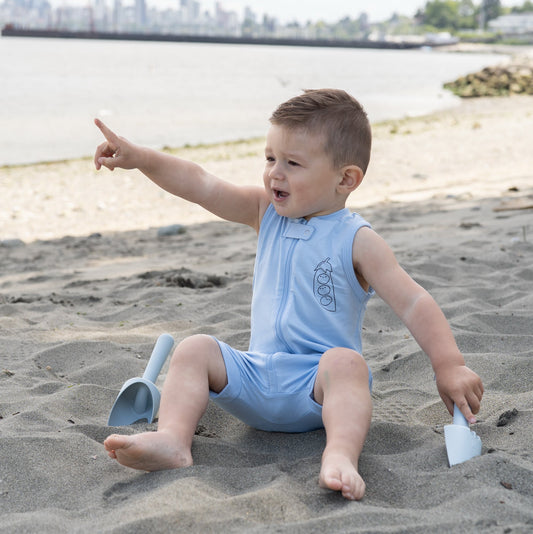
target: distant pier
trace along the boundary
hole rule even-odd
[[[71,31],[44,29],[25,29],[6,25],[1,32],[2,37],[23,37],[46,38],[79,39],[133,41],[149,41],[195,43],[228,44],[264,45],[273,46],[294,46],[317,47],[346,48],[389,49],[403,50],[421,48],[427,44],[401,41],[347,40],[289,38],[248,37],[244,36],[239,37],[207,35],[171,34],[147,33],[129,33],[86,31]]]

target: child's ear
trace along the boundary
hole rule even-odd
[[[348,165],[341,169],[342,177],[341,175],[341,180],[338,185],[339,192],[343,192],[348,194],[352,192],[359,187],[363,179],[364,174],[361,168],[355,165]]]

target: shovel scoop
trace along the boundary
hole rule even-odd
[[[163,365],[174,344],[174,339],[168,334],[162,334],[157,340],[142,378],[132,378],[125,382],[118,395],[111,410],[108,420],[108,426],[124,426],[145,420],[149,423],[153,422],[159,408],[160,400],[160,393],[155,383]]]
[[[460,411],[458,407],[454,404],[453,424],[444,426],[445,441],[448,459],[450,467],[468,460],[481,454],[482,443],[480,437],[474,432],[470,430],[469,425],[466,419]]]

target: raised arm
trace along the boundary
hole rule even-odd
[[[106,139],[96,150],[94,160],[97,171],[103,166],[112,171],[116,168],[131,169],[137,168],[155,183],[170,193],[197,204],[214,214],[224,219],[249,225],[257,230],[268,201],[263,188],[258,186],[238,186],[222,180],[209,173],[196,163],[154,150],[136,145],[113,132],[100,119],[95,119],[95,123]]]
[[[369,228],[363,228],[357,233],[354,243],[354,267],[357,273],[365,279],[402,320],[430,360],[436,377],[438,391],[448,410],[452,415],[454,401],[470,423],[475,421],[474,413],[479,411],[483,390],[483,386],[480,377],[467,367],[463,357],[458,348],[449,325],[442,311],[430,294],[412,279],[400,266],[390,248],[381,237]]]

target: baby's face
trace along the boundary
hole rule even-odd
[[[292,218],[307,218],[332,213],[344,207],[344,197],[338,193],[337,187],[342,179],[342,171],[334,168],[331,157],[327,155],[324,149],[325,144],[323,136],[311,133],[301,129],[290,129],[277,125],[272,125],[268,131],[265,150],[266,161],[263,178],[265,189],[278,214]]]

